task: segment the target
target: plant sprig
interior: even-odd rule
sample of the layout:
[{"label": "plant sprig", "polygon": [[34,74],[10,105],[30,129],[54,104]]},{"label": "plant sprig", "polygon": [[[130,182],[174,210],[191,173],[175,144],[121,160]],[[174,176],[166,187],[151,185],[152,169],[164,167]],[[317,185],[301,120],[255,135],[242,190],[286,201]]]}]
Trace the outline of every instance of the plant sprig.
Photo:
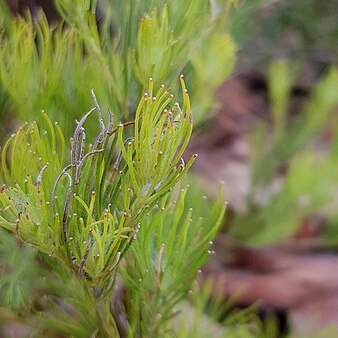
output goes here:
[{"label": "plant sprig", "polygon": [[[53,125],[44,112],[47,130],[40,132],[36,124],[23,126],[5,145],[2,155],[2,173],[7,185],[0,194],[1,208],[1,225],[14,232],[20,240],[34,246],[41,251],[62,260],[70,268],[93,283],[99,284],[112,275],[122,258],[128,250],[139,229],[144,214],[178,182],[192,164],[195,156],[185,164],[181,157],[188,143],[192,129],[192,122],[189,97],[182,77],[180,78],[183,96],[183,107],[176,103],[172,105],[173,96],[161,86],[156,94],[153,94],[153,82],[150,78],[148,92],[141,99],[133,123],[113,125],[113,116],[109,113],[109,123],[105,125],[100,107],[94,94],[94,107],[78,121],[71,141],[70,160],[68,164],[63,163],[65,148],[62,133],[58,125]],[[87,146],[85,122],[95,110],[98,114],[99,132],[92,145]],[[133,132],[126,131],[126,127],[133,128]]]}]

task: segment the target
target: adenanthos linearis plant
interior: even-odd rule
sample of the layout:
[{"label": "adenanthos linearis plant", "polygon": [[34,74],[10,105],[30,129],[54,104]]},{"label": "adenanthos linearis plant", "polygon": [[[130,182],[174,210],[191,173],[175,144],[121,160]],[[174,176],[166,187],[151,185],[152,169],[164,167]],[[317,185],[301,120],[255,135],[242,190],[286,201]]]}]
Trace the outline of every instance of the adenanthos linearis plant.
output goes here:
[{"label": "adenanthos linearis plant", "polygon": [[[40,252],[56,258],[78,277],[83,280],[94,297],[103,302],[98,308],[99,318],[109,313],[109,300],[115,281],[116,271],[122,259],[129,252],[128,263],[141,253],[129,250],[136,239],[139,248],[152,241],[152,236],[158,236],[155,251],[159,250],[154,280],[158,288],[163,279],[160,270],[163,263],[162,258],[175,265],[186,255],[190,255],[192,269],[187,278],[191,279],[205,259],[205,247],[215,234],[217,227],[203,231],[200,220],[194,224],[200,233],[194,240],[187,241],[192,223],[191,211],[185,214],[183,197],[179,197],[178,210],[174,213],[173,202],[168,200],[168,194],[185,174],[195,159],[195,154],[186,164],[182,158],[192,131],[192,121],[189,96],[182,75],[180,81],[182,89],[183,104],[173,103],[174,96],[162,85],[155,94],[153,80],[149,80],[148,90],[141,99],[136,112],[134,121],[115,125],[113,116],[109,111],[109,122],[105,122],[99,105],[93,92],[94,107],[78,121],[71,141],[70,156],[66,156],[66,143],[59,125],[51,122],[46,113],[42,112],[45,122],[45,131],[35,123],[21,127],[7,142],[2,150],[1,165],[1,176],[4,183],[0,193],[0,225],[13,233],[19,242],[35,247]],[[85,123],[95,111],[98,116],[99,132],[93,144],[87,145]],[[104,333],[118,331],[110,318],[106,319],[102,329]],[[171,308],[180,300],[186,291],[184,287],[167,306]],[[155,252],[151,251],[142,258],[150,270],[149,260]],[[130,281],[137,276],[130,273],[127,262],[127,272],[123,273]],[[177,245],[177,254],[164,248],[168,240],[168,247]],[[195,241],[198,246],[188,249],[187,245]],[[142,244],[137,240],[138,232],[143,237]],[[173,225],[164,230],[163,222]],[[170,278],[165,285],[170,291]],[[178,282],[183,278],[177,274]],[[197,252],[203,248],[203,255]]]},{"label": "adenanthos linearis plant", "polygon": [[[2,155],[2,172],[7,186],[3,187],[1,195],[2,211],[1,215],[2,225],[8,229],[15,232],[18,238],[36,247],[41,251],[62,260],[80,275],[84,275],[89,279],[96,283],[103,279],[113,270],[128,248],[139,227],[139,223],[145,211],[152,207],[158,199],[167,193],[178,181],[191,165],[194,157],[185,165],[181,157],[187,145],[192,129],[192,122],[188,95],[182,76],[181,81],[183,92],[183,108],[176,102],[171,108],[167,107],[174,98],[162,85],[155,96],[153,92],[153,83],[150,79],[148,91],[141,100],[133,123],[121,124],[113,127],[113,116],[109,112],[109,124],[105,125],[100,108],[95,98],[96,107],[89,111],[77,124],[71,142],[70,163],[65,166],[64,159],[65,143],[60,129],[57,124],[53,125],[43,112],[49,129],[42,134],[35,123],[22,128],[6,143]],[[94,143],[87,147],[86,140],[85,122],[94,111],[98,112],[100,131]],[[126,137],[125,127],[129,124],[134,124],[134,130],[130,137]]]}]

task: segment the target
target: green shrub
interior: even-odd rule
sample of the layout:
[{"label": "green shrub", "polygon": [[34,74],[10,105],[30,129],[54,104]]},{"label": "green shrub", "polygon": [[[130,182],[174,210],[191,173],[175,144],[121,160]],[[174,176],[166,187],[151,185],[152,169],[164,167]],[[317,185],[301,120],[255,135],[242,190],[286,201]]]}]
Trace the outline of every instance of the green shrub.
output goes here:
[{"label": "green shrub", "polygon": [[[62,294],[62,298],[76,313],[75,318],[69,317],[67,322],[62,309],[51,298],[49,306],[59,308],[60,316],[42,313],[49,328],[59,326],[58,332],[76,336],[90,336],[94,331],[96,336],[113,337],[120,335],[115,318],[124,315],[127,321],[125,328],[128,336],[158,336],[165,333],[174,308],[186,295],[197,272],[208,256],[209,242],[214,238],[224,213],[224,207],[219,198],[212,208],[206,206],[203,218],[185,206],[185,186],[175,188],[194,161],[195,155],[185,164],[181,157],[188,143],[192,129],[192,120],[189,96],[181,76],[183,104],[172,104],[173,96],[161,86],[156,94],[152,79],[138,106],[134,121],[115,125],[111,114],[107,125],[104,121],[101,110],[94,95],[95,108],[91,110],[78,122],[72,138],[70,154],[66,156],[67,147],[60,127],[43,114],[45,125],[27,124],[8,140],[3,149],[1,175],[5,183],[0,194],[0,225],[14,234],[18,241],[37,249],[40,254],[54,258],[56,266],[60,265],[66,272],[63,277],[71,285],[79,289],[75,295]],[[110,305],[117,283],[117,270],[124,282],[128,306],[114,315]],[[98,117],[100,132],[92,144],[87,145],[85,122],[95,110]],[[77,319],[76,328],[70,323]],[[37,311],[32,303],[30,311]]]},{"label": "green shrub", "polygon": [[[63,127],[67,138],[71,136],[73,120],[81,116],[82,112],[90,109],[92,103],[88,94],[93,87],[104,112],[111,108],[117,120],[128,121],[133,118],[139,97],[146,91],[148,79],[152,77],[156,83],[167,83],[170,87],[182,72],[186,74],[192,98],[195,122],[201,121],[214,105],[213,95],[215,88],[228,76],[234,65],[235,45],[227,33],[227,14],[232,1],[218,1],[210,3],[203,0],[191,1],[103,1],[98,3],[105,6],[103,19],[97,24],[95,17],[95,1],[81,1],[57,0],[55,4],[62,18],[62,22],[49,24],[43,13],[34,21],[27,13],[26,18],[9,19],[6,10],[0,13],[1,34],[0,45],[0,88],[5,101],[12,115],[24,121],[35,119],[40,120],[39,112],[43,109]],[[95,136],[95,131],[88,127],[91,136]],[[5,111],[3,102],[0,110]]]}]

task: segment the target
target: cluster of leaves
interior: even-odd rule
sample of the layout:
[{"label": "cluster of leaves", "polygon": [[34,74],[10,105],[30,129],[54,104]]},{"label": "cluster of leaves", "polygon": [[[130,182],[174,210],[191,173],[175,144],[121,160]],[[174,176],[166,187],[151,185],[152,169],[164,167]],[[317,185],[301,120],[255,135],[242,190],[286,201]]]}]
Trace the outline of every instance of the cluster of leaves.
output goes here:
[{"label": "cluster of leaves", "polygon": [[170,326],[163,325],[176,315],[175,308],[186,296],[196,276],[196,272],[206,261],[209,255],[213,253],[212,242],[222,221],[225,207],[221,202],[222,198],[221,191],[213,206],[201,197],[199,201],[195,196],[193,208],[188,204],[189,198],[185,198],[189,188],[183,186],[178,191],[163,199],[156,207],[157,214],[149,213],[145,216],[144,226],[145,230],[140,232],[138,240],[131,250],[132,254],[127,259],[126,270],[122,275],[126,282],[126,294],[129,300],[131,310],[129,316],[131,320],[131,337],[144,335],[148,337],[165,336]]},{"label": "cluster of leaves", "polygon": [[[290,119],[288,113],[291,92],[295,79],[294,67],[284,59],[271,64],[268,72],[269,95],[271,102],[273,129],[271,134],[264,126],[258,128],[255,137],[255,155],[252,190],[249,199],[249,208],[247,214],[239,216],[230,232],[239,237],[257,243],[265,243],[287,238],[296,232],[301,222],[307,215],[322,214],[329,218],[330,225],[328,231],[331,243],[336,242],[336,236],[332,236],[336,227],[334,220],[338,218],[334,205],[336,198],[335,190],[338,179],[336,169],[337,163],[337,140],[335,127],[338,83],[338,71],[334,68],[330,69],[314,88],[309,96],[302,105],[300,113]],[[327,142],[321,133],[326,129],[332,135],[332,139]],[[277,182],[277,188],[269,193],[264,193],[273,182]],[[278,173],[282,168],[287,168],[285,176]],[[267,136],[272,142],[265,142]],[[316,181],[320,178],[320,184]]]},{"label": "cluster of leaves", "polygon": [[[171,85],[176,78],[183,72],[188,75],[193,100],[195,121],[201,120],[214,104],[213,93],[216,87],[228,76],[234,65],[235,45],[227,34],[226,16],[232,1],[165,1],[161,0],[123,1],[99,1],[98,5],[104,7],[103,16],[97,23],[95,12],[96,1],[81,1],[57,0],[55,4],[62,18],[61,22],[49,24],[43,13],[34,21],[28,14],[26,18],[11,20],[3,0],[0,5],[5,8],[0,13],[1,36],[0,41],[0,70],[1,110],[10,112],[25,121],[31,119],[33,112],[38,112],[43,108],[55,119],[59,121],[68,137],[72,132],[69,122],[80,116],[81,112],[89,110],[91,104],[88,93],[93,87],[103,109],[111,108],[121,120],[128,121],[132,118],[139,98],[146,91],[148,78],[152,77],[158,83],[166,82]],[[89,126],[89,132],[91,136],[95,135]],[[40,121],[39,116],[34,116],[36,120]]]},{"label": "cluster of leaves", "polygon": [[[2,154],[2,172],[4,183],[1,195],[1,224],[24,241],[36,247],[41,251],[64,261],[81,274],[86,273],[95,283],[112,270],[124,253],[133,237],[144,212],[175,185],[192,163],[191,159],[187,165],[179,164],[181,156],[187,145],[192,129],[192,125],[188,94],[184,88],[184,105],[182,110],[177,102],[170,111],[165,109],[173,98],[162,86],[154,97],[152,81],[150,81],[149,90],[143,97],[137,110],[133,137],[126,138],[123,123],[113,128],[113,118],[111,114],[108,127],[104,123],[99,105],[95,108],[99,112],[100,132],[94,143],[87,148],[84,124],[93,110],[89,111],[77,124],[73,137],[69,165],[64,165],[65,144],[61,130],[57,124],[53,125],[44,112],[48,129],[41,133],[36,123],[22,127],[5,145]],[[121,154],[116,158],[116,152]]]},{"label": "cluster of leaves", "polygon": [[[157,335],[166,332],[168,320],[173,316],[174,306],[184,298],[198,270],[208,257],[209,242],[214,238],[224,213],[224,206],[219,199],[203,218],[185,207],[185,190],[167,195],[177,184],[193,163],[195,155],[186,164],[182,158],[192,131],[192,121],[189,96],[181,76],[183,105],[172,104],[173,96],[162,86],[155,92],[152,78],[138,106],[134,121],[115,125],[113,117],[109,112],[109,123],[105,124],[100,107],[93,92],[95,107],[78,121],[71,142],[70,157],[65,156],[67,147],[60,126],[51,122],[46,113],[42,113],[45,122],[44,127],[34,124],[24,126],[8,140],[3,149],[1,161],[1,176],[4,183],[0,195],[0,225],[14,234],[18,242],[36,248],[40,254],[56,259],[52,271],[57,272],[59,266],[67,271],[57,273],[68,286],[62,293],[55,285],[50,289],[76,313],[75,317],[67,314],[63,308],[49,297],[46,307],[55,310],[45,318],[43,330],[61,327],[60,332],[77,336],[116,336],[125,331],[128,336]],[[117,270],[120,271],[126,290],[126,304],[114,315],[110,308],[110,300],[117,284]],[[99,132],[93,144],[87,146],[85,122],[95,110],[98,116]],[[115,319],[121,316],[127,318],[123,328],[118,328]]]}]

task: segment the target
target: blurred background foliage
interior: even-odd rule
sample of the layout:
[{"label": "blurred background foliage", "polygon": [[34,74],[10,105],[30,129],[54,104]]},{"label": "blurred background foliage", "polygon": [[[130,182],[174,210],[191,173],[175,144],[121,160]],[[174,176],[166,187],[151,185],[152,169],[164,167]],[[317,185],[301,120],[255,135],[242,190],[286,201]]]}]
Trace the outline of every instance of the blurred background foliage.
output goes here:
[{"label": "blurred background foliage", "polygon": [[53,119],[58,120],[69,137],[73,127],[72,122],[91,107],[89,91],[93,88],[103,109],[114,111],[115,119],[124,121],[132,119],[138,98],[145,92],[149,77],[153,77],[156,83],[172,86],[182,72],[186,75],[192,98],[195,122],[201,121],[214,104],[213,91],[230,73],[234,65],[236,46],[228,34],[228,23],[227,16],[232,1],[214,1],[211,6],[204,0],[183,2],[173,1],[100,1],[96,12],[95,2],[58,0],[54,2],[61,20],[49,23],[43,12],[37,11],[32,15],[26,12],[23,18],[9,20],[9,11],[2,0],[0,18],[2,25],[0,63],[0,75],[2,116],[16,116],[21,120],[39,119],[39,112],[44,108]]},{"label": "blurred background foliage", "polygon": [[322,1],[312,0],[299,0],[295,1],[291,0],[282,1],[278,0],[237,0],[237,10],[231,17],[231,31],[232,35],[241,47],[240,56],[242,65],[248,65],[254,62],[256,66],[263,67],[273,57],[284,57],[296,59],[301,62],[305,62],[310,60],[325,66],[329,63],[336,63],[337,57],[337,47],[335,43],[338,37],[338,30],[335,19],[337,15],[337,0]]},{"label": "blurred background foliage", "polygon": [[268,86],[271,109],[271,123],[260,122],[257,127],[252,137],[252,184],[248,199],[248,211],[234,220],[234,224],[230,229],[230,234],[257,244],[264,244],[284,240],[295,234],[299,228],[302,221],[309,215],[322,215],[330,225],[322,234],[322,245],[328,244],[326,236],[328,230],[331,244],[338,240],[333,234],[332,222],[337,216],[335,205],[337,201],[336,191],[338,180],[336,168],[338,164],[336,123],[338,98],[336,94],[338,90],[338,70],[332,67],[314,87],[309,96],[302,104],[298,114],[290,119],[288,115],[288,111],[291,99],[290,95],[293,82],[292,64],[284,60],[271,62],[269,67],[268,78]]},{"label": "blurred background foliage", "polygon": [[300,230],[314,219],[314,229],[309,238],[306,234],[303,241],[318,247],[337,247],[337,212],[335,206],[337,202],[336,192],[338,179],[335,168],[337,167],[337,108],[338,72],[336,67],[337,61],[337,41],[338,27],[336,23],[338,4],[336,0],[325,1],[307,0],[292,1],[264,0],[251,1],[239,0],[235,11],[230,17],[230,31],[238,46],[238,60],[235,75],[248,72],[262,80],[255,89],[258,96],[267,102],[269,115],[256,119],[253,132],[246,137],[250,145],[251,182],[246,201],[246,211],[237,215],[227,224],[228,234],[252,244],[259,245],[283,241],[299,235]]}]

